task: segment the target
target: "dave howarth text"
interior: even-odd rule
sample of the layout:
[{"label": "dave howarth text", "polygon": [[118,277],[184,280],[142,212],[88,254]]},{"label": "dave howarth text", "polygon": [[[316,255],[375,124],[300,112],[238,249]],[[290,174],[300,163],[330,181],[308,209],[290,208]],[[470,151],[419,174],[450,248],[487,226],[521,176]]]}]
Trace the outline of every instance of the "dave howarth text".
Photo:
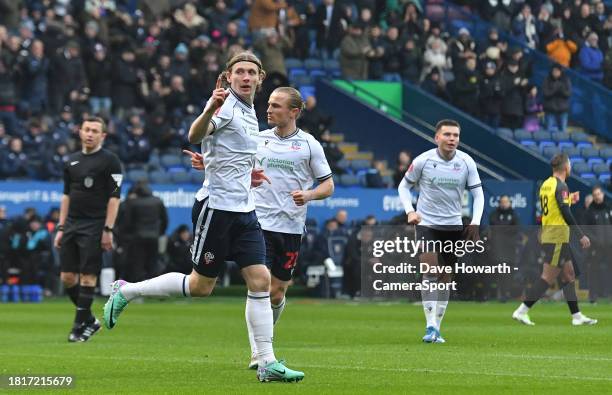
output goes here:
[{"label": "dave howarth text", "polygon": [[424,263],[417,264],[405,263],[401,263],[397,265],[385,265],[379,262],[373,264],[372,268],[374,273],[379,274],[414,274],[418,273],[425,274],[442,274],[446,273],[451,274],[508,274],[519,269],[511,266],[504,262],[496,265],[486,266],[475,266],[469,265],[463,262],[456,262],[454,266],[435,266]]}]

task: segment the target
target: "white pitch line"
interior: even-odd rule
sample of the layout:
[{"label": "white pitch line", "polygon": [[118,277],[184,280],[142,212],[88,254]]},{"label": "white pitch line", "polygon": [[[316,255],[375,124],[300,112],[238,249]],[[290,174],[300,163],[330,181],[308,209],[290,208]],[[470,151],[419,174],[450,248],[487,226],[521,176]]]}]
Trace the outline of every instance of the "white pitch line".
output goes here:
[{"label": "white pitch line", "polygon": [[[378,371],[404,373],[430,373],[460,375],[469,375],[499,377],[525,377],[546,380],[552,379],[586,381],[601,381],[612,382],[612,377],[575,376],[549,375],[541,376],[532,374],[500,372],[466,371],[460,370],[451,370],[420,368],[388,368],[376,367],[354,366],[339,366],[337,365],[333,368],[337,370]],[[151,362],[176,362],[193,363],[234,365],[234,363],[199,358],[180,358],[134,357],[129,356],[113,357],[80,355],[79,358],[102,360],[130,361]],[[52,354],[31,354],[9,353],[2,353],[1,355],[54,358],[64,358],[66,355]],[[301,364],[299,368],[329,369],[329,365]]]}]

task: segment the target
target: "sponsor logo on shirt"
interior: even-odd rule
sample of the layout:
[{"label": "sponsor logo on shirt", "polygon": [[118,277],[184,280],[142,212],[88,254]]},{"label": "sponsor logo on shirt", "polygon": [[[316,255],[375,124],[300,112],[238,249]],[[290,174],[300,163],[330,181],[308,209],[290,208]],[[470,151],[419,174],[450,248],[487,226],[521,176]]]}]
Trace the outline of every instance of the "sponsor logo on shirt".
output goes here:
[{"label": "sponsor logo on shirt", "polygon": [[431,179],[431,183],[437,186],[444,188],[448,188],[450,189],[458,187],[460,183],[459,179],[448,177],[432,177]]}]

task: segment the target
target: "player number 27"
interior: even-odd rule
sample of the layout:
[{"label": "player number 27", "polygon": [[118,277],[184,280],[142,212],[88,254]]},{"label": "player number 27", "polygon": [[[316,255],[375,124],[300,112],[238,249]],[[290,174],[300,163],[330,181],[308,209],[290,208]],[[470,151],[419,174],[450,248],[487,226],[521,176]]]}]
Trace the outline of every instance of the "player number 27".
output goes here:
[{"label": "player number 27", "polygon": [[286,257],[287,255],[288,259],[282,268],[287,269],[292,269],[295,267],[299,253],[297,252],[286,252]]}]

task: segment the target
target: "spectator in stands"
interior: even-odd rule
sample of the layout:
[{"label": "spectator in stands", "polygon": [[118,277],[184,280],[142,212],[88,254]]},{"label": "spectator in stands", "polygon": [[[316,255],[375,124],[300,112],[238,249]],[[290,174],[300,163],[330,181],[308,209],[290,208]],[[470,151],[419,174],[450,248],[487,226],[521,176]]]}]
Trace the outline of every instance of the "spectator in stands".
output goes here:
[{"label": "spectator in stands", "polygon": [[46,228],[42,226],[42,220],[37,216],[35,216],[29,221],[27,230],[25,234],[25,256],[23,257],[20,278],[22,285],[31,285],[38,284],[42,286],[48,284],[47,278],[51,276],[55,277],[57,275],[52,272],[51,247],[51,240],[50,235]]},{"label": "spectator in stands", "polygon": [[24,63],[23,72],[24,83],[23,90],[23,97],[28,104],[28,108],[31,113],[36,115],[47,110],[48,106],[47,87],[47,81],[50,62],[44,55],[44,46],[41,40],[34,40],[30,47],[30,54]]},{"label": "spectator in stands", "polygon": [[604,76],[603,83],[608,89],[612,89],[612,45],[606,52],[604,60]]},{"label": "spectator in stands", "polygon": [[565,67],[570,67],[573,54],[575,54],[577,50],[577,45],[571,39],[566,39],[561,28],[555,28],[553,35],[553,39],[546,46],[546,51],[549,57],[555,62]]},{"label": "spectator in stands", "polygon": [[450,102],[450,95],[447,90],[446,83],[438,68],[434,68],[425,78],[425,79],[421,84],[421,88],[425,91],[445,101]]},{"label": "spectator in stands", "polygon": [[28,157],[23,151],[23,144],[21,139],[17,137],[10,140],[8,154],[2,160],[1,168],[2,168],[1,173],[5,176],[10,178],[33,177],[34,175],[34,171],[28,162]]},{"label": "spectator in stands", "polygon": [[538,93],[538,89],[536,85],[532,85],[528,87],[527,92],[525,99],[525,118],[523,128],[527,131],[532,132],[536,132],[540,130],[540,116],[543,110],[543,106],[540,100]]},{"label": "spectator in stands", "polygon": [[350,19],[346,8],[342,4],[338,3],[334,0],[324,0],[316,9],[314,17],[314,23],[316,30],[316,45],[323,58],[335,57],[334,52],[338,49],[345,34],[345,29]]},{"label": "spectator in stands", "polygon": [[537,49],[545,49],[546,44],[550,42],[553,37],[555,26],[552,22],[551,16],[553,9],[552,5],[545,4],[540,7],[536,24],[538,39],[539,44]]},{"label": "spectator in stands", "polygon": [[279,11],[287,8],[287,3],[283,0],[253,0],[251,7],[250,14],[248,22],[250,31],[252,32],[254,41],[256,41],[270,33],[275,31],[279,22]]},{"label": "spectator in stands", "polygon": [[408,169],[412,162],[412,154],[407,150],[403,150],[399,152],[394,170],[393,177],[393,181],[394,183],[393,187],[397,188],[404,177]]},{"label": "spectator in stands", "polygon": [[331,140],[331,135],[329,130],[325,130],[320,137],[320,141],[324,151],[326,158],[331,169],[333,174],[339,175],[345,173],[345,170],[338,166],[338,162],[343,158],[344,154],[341,152],[336,143]]},{"label": "spectator in stands", "polygon": [[173,14],[174,20],[176,23],[172,25],[174,32],[176,42],[189,42],[190,40],[207,31],[208,27],[208,23],[205,18],[198,14],[196,7],[192,3],[188,2],[184,6],[183,8],[177,8]]},{"label": "spectator in stands", "polygon": [[43,129],[43,125],[40,120],[33,118],[29,123],[27,132],[23,138],[23,150],[30,160],[40,160],[44,155],[50,149],[49,144],[50,143],[45,129]]},{"label": "spectator in stands", "polygon": [[591,6],[586,2],[575,3],[579,6],[577,11],[574,11],[571,19],[572,25],[572,29],[581,37],[587,37],[593,31],[593,27],[596,21],[591,14]]},{"label": "spectator in stands", "polygon": [[400,53],[401,77],[405,80],[415,84],[419,83],[422,67],[423,69],[423,56],[420,49],[416,44],[416,39],[413,37],[408,37]]},{"label": "spectator in stands", "polygon": [[610,296],[610,286],[609,281],[612,277],[612,268],[609,263],[612,250],[610,243],[612,239],[612,207],[605,198],[604,192],[602,186],[596,186],[592,188],[593,201],[587,210],[585,223],[588,235],[591,241],[591,248],[589,249],[588,270],[589,292],[589,299],[591,303],[596,302],[598,298]]},{"label": "spectator in stands", "polygon": [[476,57],[476,46],[468,29],[464,27],[458,31],[458,37],[452,40],[450,46],[450,54],[452,62],[452,66],[456,73],[465,67],[467,59],[474,57]]},{"label": "spectator in stands", "polygon": [[139,82],[139,71],[135,62],[135,55],[132,49],[126,47],[121,53],[121,57],[113,66],[112,90],[113,94],[112,99],[113,110],[121,117],[128,110],[137,105],[137,90]]},{"label": "spectator in stands", "polygon": [[347,234],[351,233],[350,225],[348,221],[348,215],[347,211],[343,209],[339,209],[336,213],[334,217],[334,218],[338,225],[338,230]]},{"label": "spectator in stands", "polygon": [[127,128],[128,136],[124,141],[120,148],[120,156],[123,162],[127,164],[144,164],[148,162],[151,151],[151,145],[148,137],[144,135],[144,131],[141,123]]},{"label": "spectator in stands", "polygon": [[178,272],[186,274],[191,273],[193,264],[192,263],[191,253],[190,249],[192,236],[187,225],[180,225],[169,237],[166,251],[169,259],[168,265],[165,270],[167,272]]},{"label": "spectator in stands", "polygon": [[93,114],[102,114],[107,117],[111,114],[112,102],[111,98],[112,86],[112,65],[107,55],[107,50],[103,45],[98,43],[94,46],[93,53],[93,57],[86,62],[86,69],[89,81],[90,93],[89,104]]},{"label": "spectator in stands", "polygon": [[317,140],[321,140],[321,134],[331,126],[332,121],[330,117],[322,113],[317,106],[316,96],[311,95],[306,98],[304,111],[297,121],[297,125],[302,129],[307,131],[314,136]]},{"label": "spectator in stands", "polygon": [[510,30],[512,19],[511,19],[514,12],[515,2],[511,0],[486,0],[482,9],[485,19],[490,20],[498,27],[502,30],[506,31]]},{"label": "spectator in stands", "polygon": [[69,152],[68,148],[65,144],[61,144],[56,146],[54,154],[48,156],[44,162],[44,171],[46,179],[56,181],[63,179],[63,172],[65,164],[69,158]]},{"label": "spectator in stands", "polygon": [[598,48],[598,35],[592,31],[588,36],[579,53],[580,71],[588,78],[599,83],[603,81],[603,61],[604,59],[602,51]]},{"label": "spectator in stands", "polygon": [[0,122],[0,157],[4,157],[6,155],[9,148],[9,145],[11,137],[7,135],[6,130],[2,122]]},{"label": "spectator in stands", "polygon": [[360,23],[354,23],[349,28],[349,34],[343,38],[340,47],[340,64],[343,77],[347,79],[360,80],[365,80],[368,76],[368,57],[375,56],[375,50],[370,46],[369,37],[364,34],[363,27]]},{"label": "spectator in stands", "polygon": [[[507,195],[500,196],[498,207],[489,215],[489,224],[491,224],[489,241],[490,251],[493,257],[493,265],[505,262],[513,266],[517,259],[516,248],[519,241],[520,233],[517,227],[520,223],[520,218],[513,208],[510,200]],[[499,282],[499,296],[502,301],[506,301],[511,297],[510,293],[512,286],[509,276],[505,275],[500,275],[497,279]]]},{"label": "spectator in stands", "polygon": [[284,60],[286,55],[291,50],[291,43],[287,36],[281,36],[274,30],[267,33],[258,40],[254,45],[254,49],[258,52],[264,68],[268,76],[277,73],[285,77],[287,76],[287,71]]},{"label": "spectator in stands", "polygon": [[383,59],[384,71],[383,80],[390,82],[401,82],[401,54],[403,46],[403,43],[399,36],[399,29],[394,26],[390,26],[387,30],[386,36],[384,40],[384,52]]},{"label": "spectator in stands", "polygon": [[171,76],[177,75],[182,77],[184,82],[189,83],[190,73],[189,55],[189,51],[188,46],[181,42],[176,46],[169,70]]},{"label": "spectator in stands", "polygon": [[479,94],[479,102],[481,115],[484,121],[493,128],[497,128],[500,124],[502,95],[502,91],[500,79],[496,72],[496,64],[493,62],[486,62],[484,74],[480,79]]},{"label": "spectator in stands", "polygon": [[179,75],[173,75],[170,85],[170,89],[168,93],[165,97],[165,105],[167,110],[167,114],[171,116],[174,119],[180,119],[184,113],[187,105],[189,104],[189,98],[184,85],[183,77]]},{"label": "spectator in stands", "polygon": [[527,79],[522,77],[519,73],[519,65],[516,60],[512,59],[508,63],[506,68],[502,72],[500,76],[502,92],[501,115],[501,126],[508,128],[515,129],[519,128],[523,126],[524,108],[524,90],[528,83]]},{"label": "spectator in stands", "polygon": [[569,79],[564,73],[562,67],[558,65],[554,65],[549,74],[544,81],[542,86],[543,96],[543,108],[545,113],[546,125],[548,132],[554,128],[562,132],[566,132],[568,119],[569,104],[571,93],[571,83]]},{"label": "spectator in stands", "polygon": [[352,233],[347,242],[342,264],[343,270],[343,293],[347,294],[352,298],[359,295],[361,287],[361,277],[362,251],[362,247],[372,240],[372,231],[368,228],[364,228],[364,226],[370,227],[376,225],[377,221],[373,215],[369,215],[363,222],[359,229]]},{"label": "spectator in stands", "polygon": [[519,14],[514,19],[512,25],[512,31],[515,38],[524,43],[529,47],[533,49],[538,48],[539,40],[536,24],[536,20],[531,11],[531,7],[527,4],[524,4]]},{"label": "spectator in stands", "polygon": [[87,85],[87,81],[79,45],[75,40],[71,40],[66,45],[63,50],[56,55],[51,61],[50,72],[50,106],[53,112],[57,113],[64,105],[68,104],[69,98],[72,92],[77,92]]},{"label": "spectator in stands", "polygon": [[426,49],[424,53],[424,65],[421,79],[424,79],[432,70],[437,69],[438,72],[442,77],[446,71],[450,70],[450,63],[447,57],[447,44],[440,38],[433,38],[432,40],[428,40]]},{"label": "spectator in stands", "polygon": [[477,117],[479,116],[479,103],[478,99],[479,83],[480,77],[476,69],[476,57],[473,56],[466,59],[465,67],[459,69],[456,73],[456,79],[454,85],[454,89],[453,96],[456,106],[472,116]]},{"label": "spectator in stands", "polygon": [[370,43],[373,49],[373,53],[368,58],[368,78],[372,80],[378,80],[382,79],[385,71],[385,43],[386,39],[382,33],[382,29],[378,26],[374,26],[369,29]]},{"label": "spectator in stands", "polygon": [[16,101],[17,97],[16,76],[19,74],[9,53],[0,47],[0,75],[0,121],[4,124],[9,135],[19,136],[18,121],[16,114]]}]

